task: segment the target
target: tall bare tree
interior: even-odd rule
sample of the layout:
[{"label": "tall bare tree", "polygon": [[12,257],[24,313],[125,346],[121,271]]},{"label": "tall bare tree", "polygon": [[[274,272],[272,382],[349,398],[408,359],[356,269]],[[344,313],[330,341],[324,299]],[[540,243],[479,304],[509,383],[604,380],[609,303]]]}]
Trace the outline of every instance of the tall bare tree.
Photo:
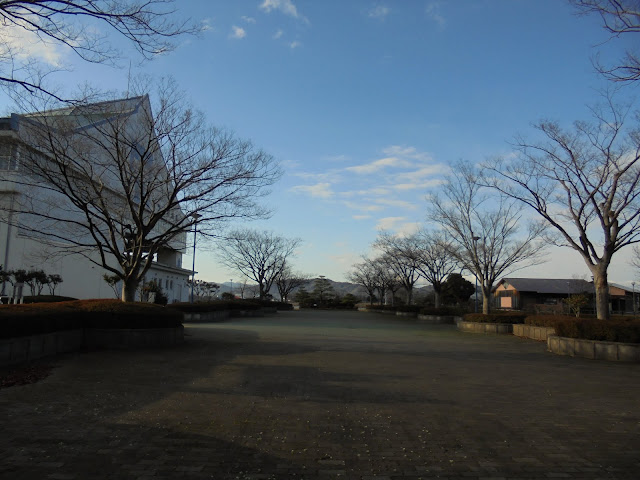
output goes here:
[{"label": "tall bare tree", "polygon": [[576,122],[571,130],[564,129],[554,122],[540,122],[536,127],[543,135],[543,140],[537,141],[517,140],[518,159],[509,161],[497,159],[486,166],[496,175],[492,185],[501,192],[531,208],[556,232],[555,244],[572,248],[581,255],[592,275],[595,283],[597,317],[601,319],[609,319],[608,268],[615,253],[627,246],[640,242],[640,130],[636,116],[628,128],[625,124],[631,114],[628,108],[619,108],[609,98],[604,108],[593,108],[594,122]]},{"label": "tall bare tree", "polygon": [[348,280],[363,287],[366,291],[370,300],[370,305],[373,305],[375,293],[379,286],[380,281],[377,268],[376,267],[375,262],[364,256],[362,261],[353,265],[351,270],[347,276]]},{"label": "tall bare tree", "polygon": [[287,302],[289,296],[293,290],[307,284],[310,280],[310,276],[302,273],[294,272],[289,265],[285,263],[285,266],[275,279],[275,283],[282,301]]},{"label": "tall bare tree", "polygon": [[221,221],[233,218],[257,218],[267,214],[259,199],[268,192],[265,188],[279,179],[280,170],[272,157],[226,131],[208,127],[203,115],[190,109],[188,102],[172,82],[160,85],[153,105],[148,95],[27,115],[13,115],[11,122],[15,138],[2,138],[20,161],[17,171],[5,170],[2,176],[19,186],[18,201],[10,207],[17,215],[11,217],[18,227],[52,245],[59,252],[80,254],[123,280],[122,300],[133,301],[137,288],[156,257],[181,249],[187,234],[197,225],[199,234],[216,234]]},{"label": "tall bare tree", "polygon": [[407,299],[406,304],[411,306],[413,299],[413,293],[414,287],[420,277],[420,272],[418,268],[419,261],[419,241],[417,235],[413,235],[406,237],[395,236],[387,232],[381,232],[373,245],[382,252],[386,264],[398,279],[400,283],[407,293]]},{"label": "tall bare tree", "polygon": [[6,87],[16,87],[23,92],[44,94],[63,101],[63,95],[45,84],[44,80],[55,68],[36,58],[27,50],[34,42],[67,48],[83,60],[94,63],[114,63],[122,55],[107,35],[112,32],[125,39],[146,59],[173,49],[178,35],[198,32],[199,27],[191,22],[177,20],[173,0],[1,0],[0,5],[0,17],[3,27],[3,35],[0,41],[0,84]]},{"label": "tall bare tree", "polygon": [[[634,33],[640,33],[640,3],[636,0],[568,0],[574,6],[581,15],[594,14],[601,17],[604,29],[610,33],[612,39]],[[598,71],[611,80],[621,82],[634,82],[640,80],[640,52],[628,50],[623,58],[618,61],[616,65],[604,65],[596,58],[595,65]]]},{"label": "tall bare tree", "polygon": [[458,261],[456,257],[452,252],[455,250],[449,240],[439,232],[422,231],[417,234],[418,245],[417,254],[418,261],[416,265],[417,270],[425,280],[432,284],[435,298],[435,308],[440,307],[441,303],[441,297],[445,280],[458,266]]},{"label": "tall bare tree", "polygon": [[497,195],[490,196],[477,168],[467,162],[459,162],[452,167],[452,173],[446,180],[441,189],[442,195],[432,194],[428,197],[431,203],[430,219],[444,230],[450,242],[449,248],[461,266],[474,274],[481,285],[483,296],[483,313],[488,314],[491,310],[491,295],[493,286],[500,277],[522,268],[540,263],[540,254],[545,245],[539,238],[546,228],[542,222],[528,224],[525,232],[521,235],[522,207],[517,202]]},{"label": "tall bare tree", "polygon": [[300,243],[300,239],[288,239],[268,231],[260,231],[249,229],[238,229],[230,232],[225,238],[218,242],[218,256],[221,262],[230,269],[237,271],[249,279],[255,281],[259,286],[259,296],[262,300],[267,296],[274,282],[286,267],[288,259],[293,255],[295,250]]}]

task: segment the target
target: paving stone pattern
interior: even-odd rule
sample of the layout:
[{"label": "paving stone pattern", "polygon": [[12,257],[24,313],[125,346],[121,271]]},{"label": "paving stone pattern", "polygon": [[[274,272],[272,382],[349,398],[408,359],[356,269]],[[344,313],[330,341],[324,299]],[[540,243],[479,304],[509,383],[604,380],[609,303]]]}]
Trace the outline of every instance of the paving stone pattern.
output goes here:
[{"label": "paving stone pattern", "polygon": [[366,480],[425,479],[640,479],[640,365],[615,363],[556,356],[546,351],[546,344],[516,337],[462,333],[447,325],[418,325],[410,320],[369,313],[348,312],[296,311],[269,317],[186,325],[186,344],[166,349],[68,354],[49,362],[55,365],[52,375],[39,383],[0,390],[0,478],[5,479],[319,479],[344,478]]}]

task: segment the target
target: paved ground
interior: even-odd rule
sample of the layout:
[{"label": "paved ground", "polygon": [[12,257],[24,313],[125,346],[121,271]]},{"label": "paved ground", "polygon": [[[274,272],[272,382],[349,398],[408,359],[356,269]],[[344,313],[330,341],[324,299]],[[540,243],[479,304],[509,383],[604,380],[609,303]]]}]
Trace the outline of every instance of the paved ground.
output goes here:
[{"label": "paved ground", "polygon": [[453,326],[427,326],[369,313],[283,312],[276,316],[214,324],[188,325],[186,345],[171,349],[137,352],[98,352],[59,357],[52,375],[39,383],[0,390],[0,479],[204,479],[416,479],[581,478],[636,479],[640,477],[640,366],[560,357],[546,352],[544,344],[508,336],[489,336],[458,333]]}]

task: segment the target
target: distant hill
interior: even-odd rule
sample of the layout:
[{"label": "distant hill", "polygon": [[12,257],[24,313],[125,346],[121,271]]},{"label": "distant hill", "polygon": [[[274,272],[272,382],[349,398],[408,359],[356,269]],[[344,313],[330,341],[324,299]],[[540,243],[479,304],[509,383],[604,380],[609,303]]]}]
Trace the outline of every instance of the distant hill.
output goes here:
[{"label": "distant hill", "polygon": [[[337,295],[342,296],[350,294],[361,300],[365,300],[368,294],[362,286],[349,282],[337,282],[327,278]],[[423,296],[433,293],[433,289],[431,285],[425,286],[414,288],[414,297],[417,301]],[[257,284],[247,284],[247,291],[245,291],[245,297],[249,297],[253,296],[253,291],[257,289]],[[229,292],[231,286],[231,282],[223,282],[218,293]],[[314,289],[314,285],[317,277],[308,281],[303,287],[310,292]],[[240,296],[240,288],[241,282],[233,282],[233,293]],[[270,291],[274,298],[279,299],[278,291],[274,284]],[[292,296],[300,289],[293,290]]]}]

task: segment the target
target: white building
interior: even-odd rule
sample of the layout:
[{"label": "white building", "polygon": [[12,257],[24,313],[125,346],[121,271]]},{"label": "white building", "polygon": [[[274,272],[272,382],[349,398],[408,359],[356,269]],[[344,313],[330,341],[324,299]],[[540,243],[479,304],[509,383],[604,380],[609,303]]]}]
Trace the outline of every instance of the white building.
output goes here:
[{"label": "white building", "polygon": [[[26,138],[24,117],[14,114],[6,118],[0,118],[0,264],[6,270],[43,270],[48,274],[60,274],[64,280],[56,289],[56,294],[79,298],[113,298],[115,293],[102,276],[111,273],[90,261],[87,256],[100,263],[97,247],[94,252],[85,249],[84,255],[69,254],[69,245],[65,243],[64,236],[70,233],[58,229],[70,227],[52,219],[62,212],[66,219],[82,218],[82,212],[69,207],[70,203],[59,194],[48,192],[46,188],[39,189],[24,181],[26,175],[22,166],[27,150],[32,155],[33,149]],[[80,108],[70,108],[47,112],[45,116],[53,118],[72,118],[75,123],[82,122],[83,135],[102,124],[117,116],[127,118],[127,129],[142,130],[150,109],[148,97],[144,96],[112,102],[104,102]],[[158,251],[151,267],[144,277],[146,281],[155,280],[162,288],[170,302],[188,300],[189,290],[187,282],[192,270],[182,268],[182,257],[186,249],[186,233],[180,232]],[[49,221],[49,229],[66,234],[53,239],[35,233],[27,227],[30,221],[24,213],[24,206],[27,201],[32,209],[45,208],[58,211]],[[184,215],[177,206],[163,221],[170,222]],[[118,181],[110,183],[109,171],[105,170],[100,176],[109,189]],[[109,155],[88,151],[85,161],[89,162],[101,155]],[[6,284],[2,293],[11,295],[11,285]],[[167,177],[167,172],[163,162],[159,162],[163,169],[159,176]],[[119,195],[116,187],[112,191],[117,205]]]}]

